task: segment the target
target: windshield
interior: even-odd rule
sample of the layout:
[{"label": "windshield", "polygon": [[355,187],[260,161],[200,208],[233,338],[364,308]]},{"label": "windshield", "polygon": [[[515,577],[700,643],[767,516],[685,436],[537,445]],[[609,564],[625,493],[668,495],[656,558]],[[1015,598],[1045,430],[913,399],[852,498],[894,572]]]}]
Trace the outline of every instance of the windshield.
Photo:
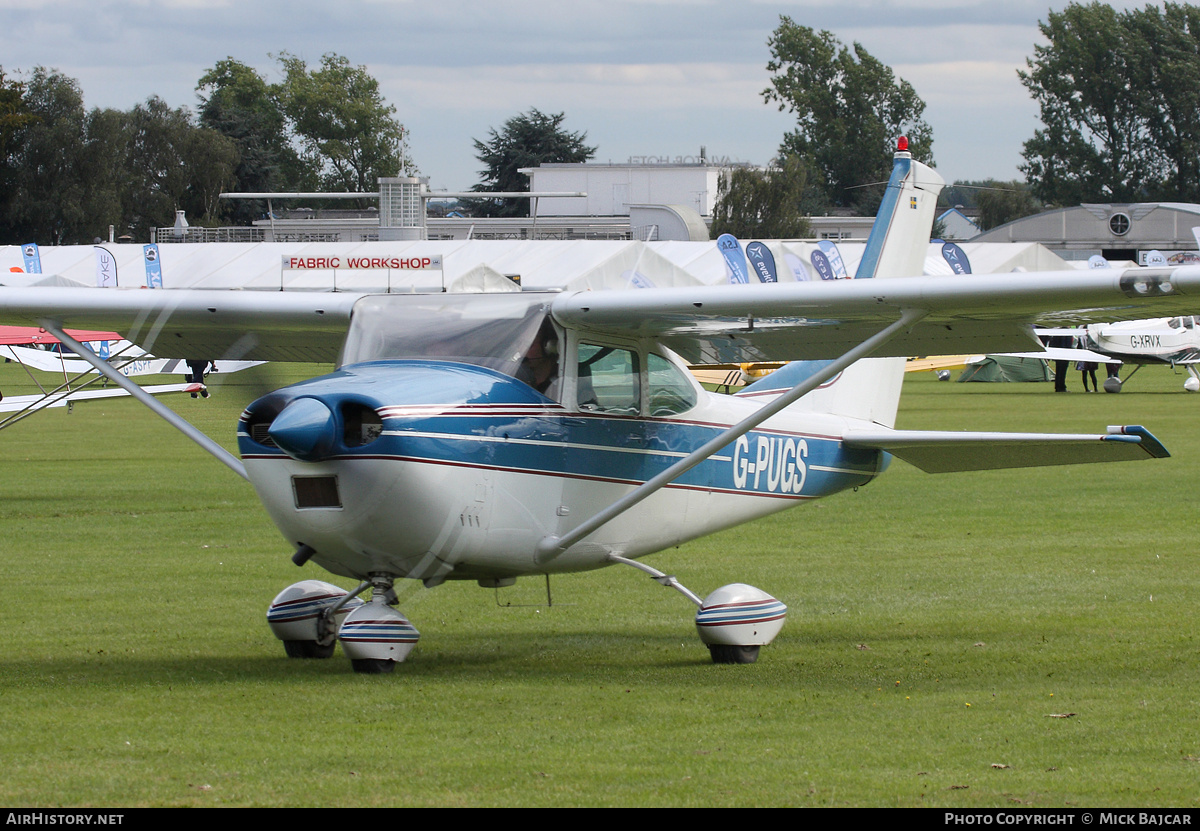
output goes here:
[{"label": "windshield", "polygon": [[535,352],[552,327],[547,320],[550,298],[547,294],[522,293],[492,293],[486,294],[374,295],[356,302],[339,366],[371,361],[393,359],[422,359],[451,361],[487,367],[514,377],[522,377],[522,365],[532,347]]}]

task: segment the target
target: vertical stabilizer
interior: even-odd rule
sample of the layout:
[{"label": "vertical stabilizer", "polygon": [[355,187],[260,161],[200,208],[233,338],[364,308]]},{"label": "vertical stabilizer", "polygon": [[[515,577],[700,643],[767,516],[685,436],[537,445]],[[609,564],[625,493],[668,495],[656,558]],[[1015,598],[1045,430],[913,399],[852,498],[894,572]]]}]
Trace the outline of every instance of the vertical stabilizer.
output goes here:
[{"label": "vertical stabilizer", "polygon": [[899,150],[895,155],[891,176],[855,277],[857,279],[920,275],[923,271],[924,261],[936,211],[937,196],[945,183],[938,173],[931,168],[913,159],[907,149],[907,140],[901,137]]},{"label": "vertical stabilizer", "polygon": [[[901,138],[888,185],[854,279],[918,276],[922,274],[936,210],[937,197],[945,182],[933,169],[913,159],[907,149],[907,139]],[[893,427],[903,378],[904,358],[878,358],[858,361],[828,384],[804,396],[788,410],[832,414]],[[795,374],[812,374],[806,366],[815,362],[799,362],[780,370],[780,378],[770,376],[746,388],[740,394],[759,394],[772,391]]]}]

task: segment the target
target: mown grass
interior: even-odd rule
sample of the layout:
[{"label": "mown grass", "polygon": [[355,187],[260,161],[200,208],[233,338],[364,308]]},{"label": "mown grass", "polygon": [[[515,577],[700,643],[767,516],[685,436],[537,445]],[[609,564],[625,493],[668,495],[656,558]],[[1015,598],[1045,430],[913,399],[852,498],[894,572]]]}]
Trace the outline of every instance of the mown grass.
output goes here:
[{"label": "mown grass", "polygon": [[[100,402],[49,413],[0,433],[0,553],[10,637],[0,661],[0,750],[6,762],[0,804],[37,806],[398,805],[621,805],[1196,806],[1200,795],[1200,641],[1194,621],[1200,590],[1193,515],[1200,472],[1199,397],[1182,393],[1182,376],[1148,368],[1120,395],[1053,394],[1049,384],[939,384],[926,375],[907,380],[899,424],[908,428],[1098,430],[1111,423],[1145,423],[1175,455],[1144,463],[928,476],[900,462],[870,486],[656,555],[651,561],[702,594],[734,580],[759,585],[790,605],[789,624],[754,666],[713,666],[694,635],[689,604],[628,568],[554,579],[552,608],[538,578],[498,592],[452,583],[433,590],[405,586],[402,608],[423,634],[410,660],[389,677],[355,676],[344,661],[289,662],[265,625],[265,606],[288,583],[320,572],[298,568],[249,488],[132,401]],[[172,398],[172,406],[232,448],[236,414],[252,395],[251,379],[232,376],[210,401]],[[0,390],[22,392],[13,367],[2,367]]]}]

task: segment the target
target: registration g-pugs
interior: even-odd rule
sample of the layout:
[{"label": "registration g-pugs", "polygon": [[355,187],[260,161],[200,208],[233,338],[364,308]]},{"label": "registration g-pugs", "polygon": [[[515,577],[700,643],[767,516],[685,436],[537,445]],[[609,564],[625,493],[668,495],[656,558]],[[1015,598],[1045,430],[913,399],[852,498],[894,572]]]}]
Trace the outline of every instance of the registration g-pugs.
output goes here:
[{"label": "registration g-pugs", "polygon": [[[310,563],[361,584],[351,593],[318,580],[304,580],[282,591],[269,607],[268,622],[293,657],[327,657],[339,641],[358,672],[386,672],[409,656],[418,631],[396,608],[395,580],[472,580],[485,587],[504,586],[523,576],[573,572],[621,564],[641,569],[695,603],[698,634],[716,662],[751,663],[782,627],[787,608],[765,591],[739,583],[701,597],[640,559],[658,550],[873,480],[894,454],[929,472],[1153,458],[1168,454],[1142,427],[1110,427],[1091,436],[893,430],[906,355],[1023,351],[1034,345],[1033,324],[1064,325],[1191,313],[1200,301],[1200,267],[937,277],[919,276],[942,179],[901,149],[854,280],[614,290],[399,294],[54,288],[4,289],[0,294],[0,322],[43,326],[69,345],[63,326],[114,329],[161,358],[203,358],[235,352],[246,360],[339,361],[335,372],[266,395],[245,408],[238,425],[239,460],[147,395],[148,403],[253,485],[298,567]],[[686,365],[781,360],[795,361],[733,396],[708,393],[694,381]]]}]

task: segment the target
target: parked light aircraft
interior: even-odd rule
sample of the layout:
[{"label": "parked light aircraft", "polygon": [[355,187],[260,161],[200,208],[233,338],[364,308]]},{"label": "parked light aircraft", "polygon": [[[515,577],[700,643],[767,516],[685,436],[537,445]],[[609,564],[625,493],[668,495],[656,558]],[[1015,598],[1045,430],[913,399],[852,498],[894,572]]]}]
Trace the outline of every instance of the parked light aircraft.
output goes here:
[{"label": "parked light aircraft", "polygon": [[1120,393],[1124,383],[1143,366],[1154,364],[1185,367],[1189,375],[1183,387],[1190,392],[1200,391],[1200,374],[1195,367],[1200,361],[1200,316],[1185,315],[1176,317],[1105,324],[1090,324],[1081,329],[1066,329],[1038,330],[1038,334],[1045,337],[1068,336],[1076,338],[1079,349],[1063,351],[1066,359],[1098,362],[1131,364],[1135,368],[1123,379],[1115,375],[1104,380],[1105,392]]},{"label": "parked light aircraft", "polygon": [[[69,374],[94,374],[95,370],[92,365],[69,350],[63,350],[58,339],[41,328],[0,326],[0,356],[41,371]],[[158,358],[113,332],[69,332],[74,338],[109,362],[125,376],[137,376],[167,374],[191,374],[184,360]],[[253,361],[223,361],[220,370],[231,373],[262,363]]]},{"label": "parked light aircraft", "polygon": [[[63,325],[113,328],[160,356],[220,355],[234,344],[249,359],[319,361],[341,354],[337,371],[269,394],[248,405],[238,423],[239,460],[175,417],[175,425],[252,483],[270,516],[295,550],[294,559],[361,582],[351,593],[314,579],[285,588],[270,606],[267,619],[291,656],[327,657],[338,639],[359,672],[385,672],[408,656],[419,633],[396,608],[395,580],[472,580],[491,588],[520,578],[627,564],[680,591],[698,608],[695,625],[715,661],[749,663],[783,626],[786,605],[762,590],[736,583],[701,597],[639,559],[661,549],[833,493],[869,483],[895,455],[931,472],[1163,457],[1166,449],[1140,426],[1087,434],[898,431],[893,428],[906,355],[1016,351],[1031,346],[1033,321],[1057,325],[1181,313],[1200,296],[1200,267],[866,280],[921,273],[941,178],[900,151],[855,280],[594,291],[378,295],[232,291],[27,288],[0,291],[0,320],[42,325],[69,344]],[[691,378],[684,362],[713,364],[797,360],[732,397],[708,393]]]},{"label": "parked light aircraft", "polygon": [[[131,393],[120,387],[97,389],[89,386],[98,380],[108,381],[90,363],[63,346],[56,336],[39,327],[0,326],[0,356],[30,369],[62,375],[63,383],[49,390],[45,389],[33,374],[28,375],[42,390],[41,394],[0,397],[0,412],[17,414],[0,421],[0,430],[39,410],[72,406],[77,402],[126,396]],[[193,379],[185,361],[177,359],[159,359],[141,349],[114,332],[71,330],[68,334],[92,353],[97,355],[114,369],[126,377],[162,374],[185,373],[190,379],[183,383],[149,385],[140,388],[150,395],[185,392],[195,397],[209,395],[206,385]],[[228,361],[221,366],[227,372],[236,372],[260,362]]]}]

